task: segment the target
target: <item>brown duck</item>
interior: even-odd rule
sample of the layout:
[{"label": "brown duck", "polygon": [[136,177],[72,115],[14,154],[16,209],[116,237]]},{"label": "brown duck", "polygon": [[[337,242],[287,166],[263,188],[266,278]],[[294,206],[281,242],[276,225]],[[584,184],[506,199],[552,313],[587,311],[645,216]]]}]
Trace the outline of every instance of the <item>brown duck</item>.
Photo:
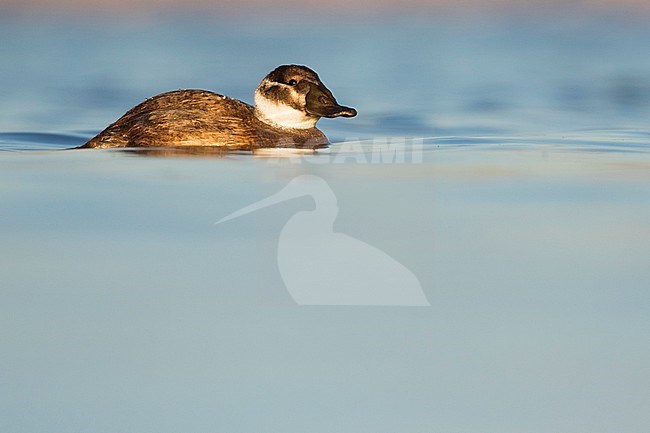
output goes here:
[{"label": "brown duck", "polygon": [[282,65],[263,78],[255,93],[255,107],[238,100],[205,90],[179,90],[163,93],[148,99],[137,105],[80,148],[149,147],[208,146],[242,150],[277,147],[317,148],[329,145],[327,138],[315,125],[321,117],[354,117],[357,113],[355,109],[339,105],[329,89],[325,87],[316,72],[304,66],[292,65]]}]

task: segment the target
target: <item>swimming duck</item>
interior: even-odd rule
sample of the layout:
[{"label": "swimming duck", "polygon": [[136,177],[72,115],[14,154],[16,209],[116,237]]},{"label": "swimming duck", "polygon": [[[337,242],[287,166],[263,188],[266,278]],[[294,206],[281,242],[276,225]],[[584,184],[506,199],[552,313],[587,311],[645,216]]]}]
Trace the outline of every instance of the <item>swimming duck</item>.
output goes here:
[{"label": "swimming duck", "polygon": [[357,113],[354,108],[339,105],[330,91],[322,82],[316,72],[304,66],[294,65],[283,65],[270,72],[261,82],[256,90],[254,107],[241,101],[205,90],[179,90],[163,93],[143,101],[82,146],[82,148],[207,146],[241,150],[275,147],[317,148],[329,145],[326,136],[314,126],[321,117],[354,117]]}]

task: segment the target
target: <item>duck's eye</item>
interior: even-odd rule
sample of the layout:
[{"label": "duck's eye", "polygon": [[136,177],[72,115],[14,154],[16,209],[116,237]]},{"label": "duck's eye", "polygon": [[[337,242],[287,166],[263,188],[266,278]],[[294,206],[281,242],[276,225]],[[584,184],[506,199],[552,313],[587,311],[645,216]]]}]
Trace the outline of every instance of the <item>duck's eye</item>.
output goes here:
[{"label": "duck's eye", "polygon": [[298,82],[294,79],[292,79],[288,81],[287,84],[291,86],[295,86],[297,83]]}]

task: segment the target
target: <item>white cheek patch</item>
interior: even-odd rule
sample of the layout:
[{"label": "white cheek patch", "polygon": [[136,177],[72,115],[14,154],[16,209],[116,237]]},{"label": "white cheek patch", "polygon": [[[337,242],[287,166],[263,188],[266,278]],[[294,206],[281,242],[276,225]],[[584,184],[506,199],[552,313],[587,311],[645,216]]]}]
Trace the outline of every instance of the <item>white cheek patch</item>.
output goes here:
[{"label": "white cheek patch", "polygon": [[255,92],[255,100],[256,112],[261,119],[265,122],[281,128],[309,129],[314,127],[318,119],[309,116],[305,113],[295,109],[285,104],[277,103],[266,98],[258,92]]}]

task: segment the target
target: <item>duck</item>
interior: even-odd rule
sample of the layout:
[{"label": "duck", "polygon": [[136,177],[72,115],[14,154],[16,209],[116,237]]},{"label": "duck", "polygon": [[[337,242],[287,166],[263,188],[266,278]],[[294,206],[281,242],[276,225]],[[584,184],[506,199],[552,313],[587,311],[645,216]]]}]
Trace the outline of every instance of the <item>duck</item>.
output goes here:
[{"label": "duck", "polygon": [[129,110],[121,117],[79,148],[170,147],[214,147],[237,150],[253,150],[261,148],[292,148],[315,149],[330,146],[327,137],[315,126],[320,118],[353,117],[357,115],[355,108],[339,105],[332,93],[323,83],[316,72],[304,65],[280,65],[263,78],[255,92],[253,106],[239,100],[206,90],[194,89],[183,89],[166,92],[147,99]]}]

